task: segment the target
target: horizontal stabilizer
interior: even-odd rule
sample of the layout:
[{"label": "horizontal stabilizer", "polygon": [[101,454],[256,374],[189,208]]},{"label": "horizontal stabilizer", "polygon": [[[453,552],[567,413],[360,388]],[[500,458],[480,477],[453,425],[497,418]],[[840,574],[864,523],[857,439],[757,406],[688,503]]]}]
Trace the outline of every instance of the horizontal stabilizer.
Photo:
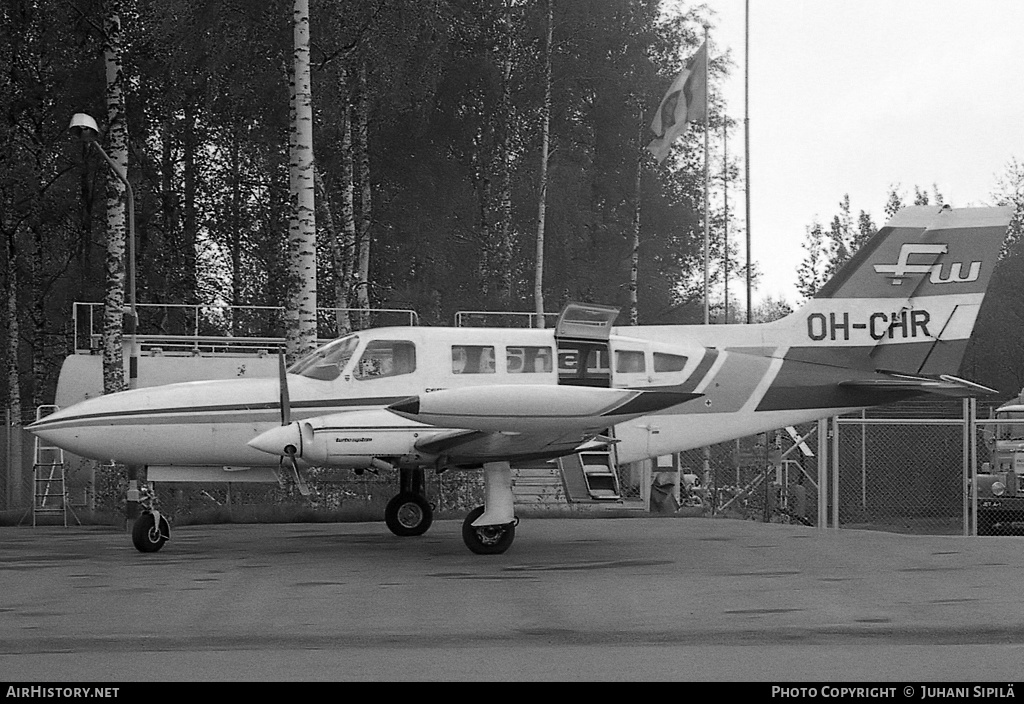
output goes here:
[{"label": "horizontal stabilizer", "polygon": [[941,375],[933,377],[891,373],[881,378],[863,379],[840,382],[840,387],[860,390],[882,392],[910,392],[933,393],[953,397],[962,398],[999,393],[994,389],[949,375]]}]

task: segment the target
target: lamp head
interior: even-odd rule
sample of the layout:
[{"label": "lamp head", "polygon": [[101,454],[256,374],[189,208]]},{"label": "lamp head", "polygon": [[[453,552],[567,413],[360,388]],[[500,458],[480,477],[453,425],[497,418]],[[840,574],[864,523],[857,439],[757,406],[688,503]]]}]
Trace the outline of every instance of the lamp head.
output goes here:
[{"label": "lamp head", "polygon": [[70,133],[75,137],[85,142],[91,142],[96,141],[99,131],[97,123],[90,115],[83,113],[77,113],[73,115],[69,128]]}]

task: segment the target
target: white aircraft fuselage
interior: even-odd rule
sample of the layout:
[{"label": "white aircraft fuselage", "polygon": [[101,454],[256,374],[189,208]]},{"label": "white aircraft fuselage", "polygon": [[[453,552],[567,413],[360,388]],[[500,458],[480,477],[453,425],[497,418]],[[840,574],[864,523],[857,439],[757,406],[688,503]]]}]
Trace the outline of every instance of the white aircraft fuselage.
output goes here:
[{"label": "white aircraft fuselage", "polygon": [[[968,397],[986,389],[956,376],[1013,213],[1009,208],[915,207],[901,210],[804,307],[779,321],[757,325],[612,327],[618,309],[586,304],[567,304],[554,329],[393,327],[361,331],[333,341],[299,361],[277,379],[242,379],[175,384],[94,398],[59,411],[31,426],[35,434],[78,455],[132,465],[233,470],[290,465],[299,481],[302,466],[391,467],[403,471],[403,490],[385,515],[394,533],[412,535],[427,529],[430,513],[419,479],[406,479],[425,468],[484,468],[487,505],[467,518],[463,537],[473,551],[504,551],[514,534],[510,465],[518,461],[553,459],[614,438],[619,463],[638,461],[928,393]],[[156,550],[166,536],[152,520],[149,544]]]}]

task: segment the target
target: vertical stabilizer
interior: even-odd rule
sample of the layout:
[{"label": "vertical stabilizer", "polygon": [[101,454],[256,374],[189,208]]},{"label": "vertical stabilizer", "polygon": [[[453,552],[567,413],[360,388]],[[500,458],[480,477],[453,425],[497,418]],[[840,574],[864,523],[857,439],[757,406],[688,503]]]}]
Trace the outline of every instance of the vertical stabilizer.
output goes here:
[{"label": "vertical stabilizer", "polygon": [[790,360],[919,374],[956,374],[1000,252],[1012,214],[1010,207],[961,208],[918,206],[900,210],[803,308],[789,317],[796,337],[786,357]]}]

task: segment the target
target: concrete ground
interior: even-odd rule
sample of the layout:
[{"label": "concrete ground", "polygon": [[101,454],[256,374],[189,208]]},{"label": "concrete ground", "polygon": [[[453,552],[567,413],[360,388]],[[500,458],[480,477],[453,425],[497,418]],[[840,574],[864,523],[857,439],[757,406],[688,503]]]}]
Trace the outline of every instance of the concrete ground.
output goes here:
[{"label": "concrete ground", "polygon": [[858,530],[828,531],[744,520],[647,518],[524,519],[511,549],[502,556],[475,556],[462,545],[459,521],[438,521],[424,537],[398,539],[381,523],[192,526],[178,529],[161,552],[138,554],[124,531],[103,527],[0,527],[0,681],[123,682],[154,680],[559,680],[830,682],[870,681],[943,682],[1019,680],[1024,649],[1024,537],[913,536]]}]

